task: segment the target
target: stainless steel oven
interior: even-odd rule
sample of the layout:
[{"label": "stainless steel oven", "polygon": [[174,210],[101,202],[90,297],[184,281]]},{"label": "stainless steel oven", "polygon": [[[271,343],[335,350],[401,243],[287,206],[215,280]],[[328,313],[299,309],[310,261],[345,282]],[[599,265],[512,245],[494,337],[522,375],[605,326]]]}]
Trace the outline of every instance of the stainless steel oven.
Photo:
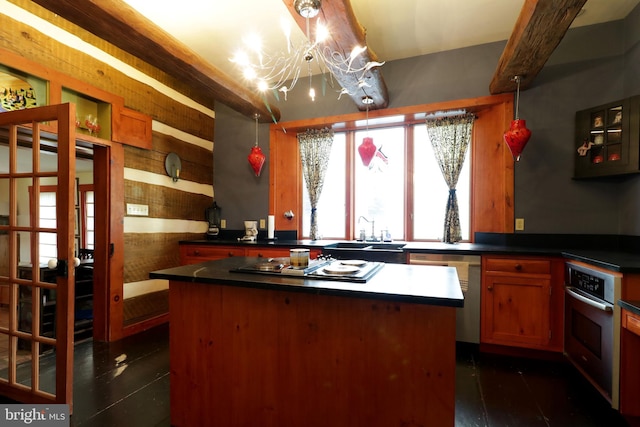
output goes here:
[{"label": "stainless steel oven", "polygon": [[619,344],[620,310],[616,303],[620,297],[621,275],[581,263],[568,262],[565,290],[565,353],[570,362],[609,400],[614,408],[618,408],[619,366]]}]

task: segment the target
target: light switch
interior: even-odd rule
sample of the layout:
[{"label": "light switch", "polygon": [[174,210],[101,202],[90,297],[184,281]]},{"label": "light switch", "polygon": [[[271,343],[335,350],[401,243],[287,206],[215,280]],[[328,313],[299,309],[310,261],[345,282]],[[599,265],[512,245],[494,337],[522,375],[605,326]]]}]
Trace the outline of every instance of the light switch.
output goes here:
[{"label": "light switch", "polygon": [[127,215],[132,216],[149,216],[149,209],[148,205],[136,204],[127,203],[126,207],[127,209]]}]

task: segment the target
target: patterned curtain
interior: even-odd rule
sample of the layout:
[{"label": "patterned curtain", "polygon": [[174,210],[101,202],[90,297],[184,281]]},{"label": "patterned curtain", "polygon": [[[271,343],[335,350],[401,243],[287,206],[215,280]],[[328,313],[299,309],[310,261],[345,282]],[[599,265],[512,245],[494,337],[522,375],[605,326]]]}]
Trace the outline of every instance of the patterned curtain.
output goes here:
[{"label": "patterned curtain", "polygon": [[434,154],[439,165],[445,181],[449,188],[449,194],[445,214],[443,242],[454,243],[461,240],[459,212],[456,194],[456,187],[471,138],[474,118],[473,113],[447,117],[426,118],[426,122],[429,138],[433,147]]},{"label": "patterned curtain", "polygon": [[327,128],[323,129],[311,129],[297,135],[301,157],[303,174],[310,199],[311,209],[310,232],[310,238],[315,241],[318,237],[317,212],[317,205],[321,194],[325,176],[329,161],[333,139],[333,131]]}]

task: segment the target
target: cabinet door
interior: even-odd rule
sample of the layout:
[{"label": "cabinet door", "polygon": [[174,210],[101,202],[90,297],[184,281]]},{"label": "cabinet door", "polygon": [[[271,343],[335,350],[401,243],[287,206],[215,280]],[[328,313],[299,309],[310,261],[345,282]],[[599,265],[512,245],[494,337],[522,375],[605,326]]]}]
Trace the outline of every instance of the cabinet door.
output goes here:
[{"label": "cabinet door", "polygon": [[482,290],[482,342],[492,344],[537,348],[547,345],[550,338],[550,280],[546,278],[538,278],[504,275],[498,275],[486,274]]}]

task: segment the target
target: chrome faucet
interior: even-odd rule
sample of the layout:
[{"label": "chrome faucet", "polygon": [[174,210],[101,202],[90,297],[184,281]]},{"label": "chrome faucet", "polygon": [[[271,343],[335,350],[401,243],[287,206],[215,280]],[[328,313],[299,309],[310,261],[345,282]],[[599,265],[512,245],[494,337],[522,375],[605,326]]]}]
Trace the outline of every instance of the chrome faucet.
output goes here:
[{"label": "chrome faucet", "polygon": [[360,222],[360,220],[364,219],[366,222],[371,224],[371,235],[369,239],[365,239],[365,241],[377,241],[377,239],[375,235],[375,221],[373,220],[369,220],[365,217],[364,216],[360,216],[358,220],[358,225]]}]

